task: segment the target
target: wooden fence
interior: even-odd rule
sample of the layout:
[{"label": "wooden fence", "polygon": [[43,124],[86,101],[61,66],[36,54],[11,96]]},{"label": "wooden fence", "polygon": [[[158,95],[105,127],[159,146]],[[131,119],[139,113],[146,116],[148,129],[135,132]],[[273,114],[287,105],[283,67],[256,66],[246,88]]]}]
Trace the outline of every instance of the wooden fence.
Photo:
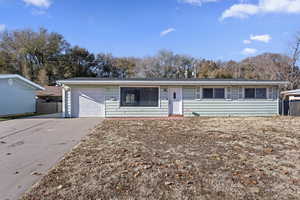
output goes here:
[{"label": "wooden fence", "polygon": [[289,106],[289,114],[292,116],[300,116],[300,101],[298,100],[294,100],[296,101],[290,101]]},{"label": "wooden fence", "polygon": [[39,114],[49,114],[58,113],[62,112],[62,103],[60,102],[45,102],[37,101],[36,104],[36,113]]}]

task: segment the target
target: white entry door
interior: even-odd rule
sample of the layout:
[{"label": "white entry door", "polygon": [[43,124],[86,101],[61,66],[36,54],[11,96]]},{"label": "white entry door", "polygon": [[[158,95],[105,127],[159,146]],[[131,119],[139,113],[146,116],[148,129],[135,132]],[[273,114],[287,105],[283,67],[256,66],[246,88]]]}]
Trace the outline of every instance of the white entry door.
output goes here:
[{"label": "white entry door", "polygon": [[77,89],[72,89],[71,93],[72,95],[71,103],[72,105],[72,117],[104,117],[104,94],[103,89],[99,88],[79,88]]},{"label": "white entry door", "polygon": [[169,88],[169,114],[172,115],[182,115],[182,88]]}]

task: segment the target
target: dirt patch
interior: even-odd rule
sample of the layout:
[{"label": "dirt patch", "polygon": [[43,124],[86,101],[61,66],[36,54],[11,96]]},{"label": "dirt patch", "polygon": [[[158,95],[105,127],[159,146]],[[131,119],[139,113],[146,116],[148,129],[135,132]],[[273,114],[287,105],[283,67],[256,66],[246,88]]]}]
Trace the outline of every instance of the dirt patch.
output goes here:
[{"label": "dirt patch", "polygon": [[24,200],[47,199],[161,199],[291,199],[300,199],[300,118],[280,117],[265,118],[259,117],[249,118],[186,118],[182,120],[132,120],[124,121],[106,120],[99,126],[85,139],[52,170],[28,193],[23,198]]},{"label": "dirt patch", "polygon": [[8,146],[9,147],[15,147],[20,146],[24,144],[24,141],[20,141],[16,142]]}]

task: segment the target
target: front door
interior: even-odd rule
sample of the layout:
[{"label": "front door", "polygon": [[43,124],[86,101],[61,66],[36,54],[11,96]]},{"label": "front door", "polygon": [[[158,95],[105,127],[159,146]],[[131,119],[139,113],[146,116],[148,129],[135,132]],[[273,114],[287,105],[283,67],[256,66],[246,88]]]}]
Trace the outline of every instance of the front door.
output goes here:
[{"label": "front door", "polygon": [[182,88],[169,88],[169,115],[182,115]]}]

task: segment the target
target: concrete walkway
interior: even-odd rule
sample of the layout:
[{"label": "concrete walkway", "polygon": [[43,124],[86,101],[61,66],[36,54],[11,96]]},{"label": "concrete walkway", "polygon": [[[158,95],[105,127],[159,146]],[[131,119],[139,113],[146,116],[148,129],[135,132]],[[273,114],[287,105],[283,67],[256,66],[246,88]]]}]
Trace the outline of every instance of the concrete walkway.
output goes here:
[{"label": "concrete walkway", "polygon": [[64,119],[51,116],[44,116],[42,117],[36,117],[0,122],[0,199],[9,200],[13,200],[17,199],[35,183],[68,152],[80,141],[82,137],[86,136],[93,127],[98,124],[101,123],[102,119],[98,118]]}]

